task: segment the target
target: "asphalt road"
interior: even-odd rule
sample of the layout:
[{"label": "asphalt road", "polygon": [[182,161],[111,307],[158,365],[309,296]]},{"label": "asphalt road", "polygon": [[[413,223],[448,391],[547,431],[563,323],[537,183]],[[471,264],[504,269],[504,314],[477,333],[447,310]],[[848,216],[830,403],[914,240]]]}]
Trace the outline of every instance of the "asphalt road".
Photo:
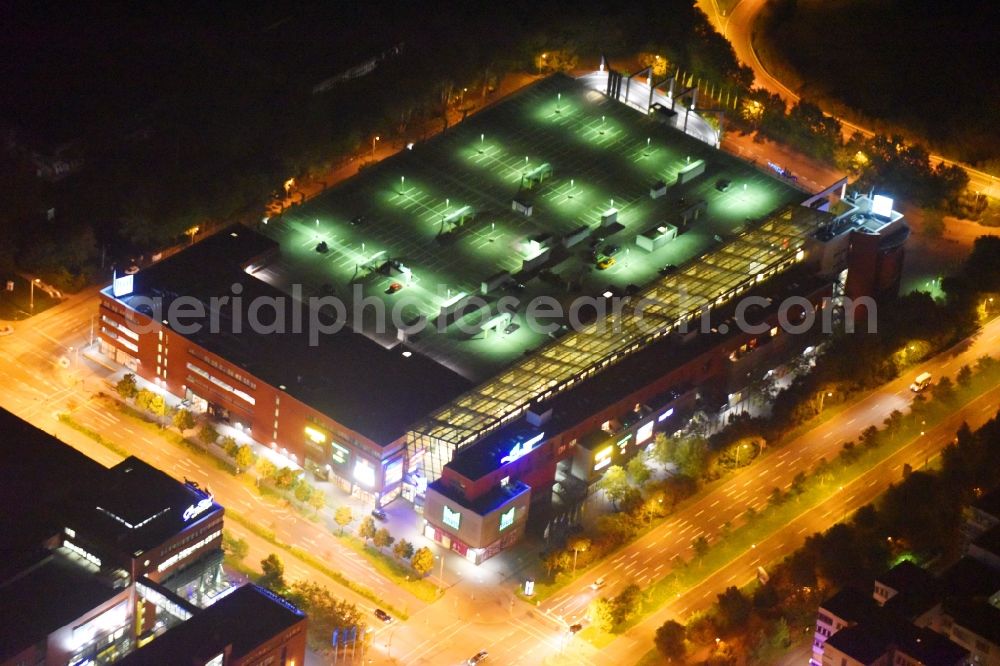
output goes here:
[{"label": "asphalt road", "polygon": [[[912,395],[907,386],[922,371],[931,372],[936,379],[946,374],[954,376],[962,365],[974,363],[980,356],[1000,349],[1000,319],[992,321],[976,335],[911,370],[908,374],[875,390],[846,408],[837,416],[795,439],[776,453],[764,456],[749,466],[727,477],[657,528],[616,553],[612,558],[596,566],[591,572],[542,604],[542,609],[568,623],[584,618],[588,603],[598,594],[611,596],[632,582],[645,586],[669,573],[671,558],[690,559],[692,542],[703,534],[712,542],[726,522],[736,527],[748,507],[763,508],[773,487],[787,489],[798,472],[810,470],[819,458],[834,459],[845,441],[854,440],[868,425],[880,425],[893,409],[906,410]],[[826,527],[843,517],[836,505],[810,514],[808,525],[797,522],[802,535]],[[745,582],[741,578],[749,569],[736,567],[731,573],[711,576],[716,588],[707,589],[702,596],[709,600],[728,585]],[[863,493],[855,493],[846,498],[855,509],[885,488],[890,479],[880,477]],[[962,415],[984,420],[996,412],[998,394],[993,392],[994,399],[976,403],[971,409],[978,410],[974,415],[964,410]],[[918,442],[906,449],[920,462],[940,448],[936,441]],[[590,589],[590,584],[599,576],[607,581],[600,593]],[[780,547],[757,556],[765,563],[781,552]],[[677,606],[688,613],[697,608]],[[785,552],[794,547],[789,540]]]},{"label": "asphalt road", "polygon": [[[752,34],[755,17],[766,3],[766,0],[740,0],[728,15],[724,15],[715,0],[698,0],[697,5],[704,11],[718,31],[729,40],[739,60],[753,70],[755,78],[754,84],[779,95],[790,104],[797,102],[799,97],[794,90],[768,72],[760,60],[752,45]],[[942,163],[961,167],[969,176],[971,190],[988,194],[993,197],[1000,197],[1000,186],[996,184],[997,179],[989,174],[964,164],[935,155],[931,155],[932,164]],[[874,132],[838,117],[844,128],[845,136],[858,132],[871,137]]]}]

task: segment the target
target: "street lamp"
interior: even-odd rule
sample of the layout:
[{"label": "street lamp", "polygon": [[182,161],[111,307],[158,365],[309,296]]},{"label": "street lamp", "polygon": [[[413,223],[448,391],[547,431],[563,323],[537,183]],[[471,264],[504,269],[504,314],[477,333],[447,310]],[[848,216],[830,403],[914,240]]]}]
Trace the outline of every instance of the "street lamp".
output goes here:
[{"label": "street lamp", "polygon": [[30,281],[30,288],[29,309],[33,314],[34,302],[33,295],[35,283],[40,283],[40,279],[35,278]]},{"label": "street lamp", "polygon": [[376,160],[375,159],[375,151],[376,143],[380,140],[380,136],[377,135],[372,138],[371,157],[372,161]]}]

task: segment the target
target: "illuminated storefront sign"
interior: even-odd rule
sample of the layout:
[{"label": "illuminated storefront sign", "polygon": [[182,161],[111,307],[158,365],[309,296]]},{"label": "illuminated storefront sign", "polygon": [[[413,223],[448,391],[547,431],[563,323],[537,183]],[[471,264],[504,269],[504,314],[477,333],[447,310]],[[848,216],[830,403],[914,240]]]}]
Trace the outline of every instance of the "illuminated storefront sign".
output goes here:
[{"label": "illuminated storefront sign", "polygon": [[117,298],[129,295],[133,292],[133,286],[134,276],[132,275],[114,276],[112,288],[113,296]]},{"label": "illuminated storefront sign", "polygon": [[384,480],[385,485],[393,484],[401,480],[403,475],[403,464],[402,460],[398,460],[387,465],[385,469]]},{"label": "illuminated storefront sign", "polygon": [[624,449],[628,444],[631,439],[631,433],[622,438],[617,442],[617,446],[621,449],[625,450]]},{"label": "illuminated storefront sign", "polygon": [[516,507],[512,507],[507,511],[500,515],[499,526],[499,530],[501,531],[509,527],[513,524],[514,520],[515,513]]},{"label": "illuminated storefront sign", "polygon": [[654,424],[651,420],[650,422],[645,424],[638,429],[636,435],[636,444],[641,444],[652,437]]},{"label": "illuminated storefront sign", "polygon": [[445,525],[457,530],[460,528],[461,516],[460,512],[452,511],[448,506],[443,506],[442,519]]},{"label": "illuminated storefront sign", "polygon": [[191,505],[184,510],[182,517],[185,522],[189,521],[211,508],[214,499],[210,496],[201,500],[196,504]]},{"label": "illuminated storefront sign", "polygon": [[362,459],[358,459],[355,464],[353,472],[354,478],[360,483],[371,488],[375,483],[375,468],[367,461]]},{"label": "illuminated storefront sign", "polygon": [[313,442],[317,444],[324,444],[327,440],[327,436],[319,430],[310,426],[305,426],[305,435]]},{"label": "illuminated storefront sign", "polygon": [[543,432],[525,441],[519,442],[512,447],[507,455],[501,458],[500,462],[504,464],[512,462],[517,460],[530,452],[534,446],[544,438],[544,432]]},{"label": "illuminated storefront sign", "polygon": [[674,407],[667,410],[657,418],[657,422],[662,422],[674,414]]},{"label": "illuminated storefront sign", "polygon": [[887,197],[883,195],[876,195],[873,197],[871,210],[872,214],[879,217],[887,218],[891,218],[892,210],[894,202],[892,198]]},{"label": "illuminated storefront sign", "polygon": [[345,447],[335,442],[331,443],[331,459],[333,463],[342,464],[346,464],[348,460],[350,451]]},{"label": "illuminated storefront sign", "polygon": [[595,461],[594,470],[597,471],[603,469],[611,464],[613,448],[609,445],[595,454]]}]

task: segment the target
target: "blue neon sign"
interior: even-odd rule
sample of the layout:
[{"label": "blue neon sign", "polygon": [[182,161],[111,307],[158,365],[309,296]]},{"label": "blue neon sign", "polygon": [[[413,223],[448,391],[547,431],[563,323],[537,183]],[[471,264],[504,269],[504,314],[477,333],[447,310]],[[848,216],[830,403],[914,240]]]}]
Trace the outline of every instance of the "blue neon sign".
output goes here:
[{"label": "blue neon sign", "polygon": [[509,463],[515,461],[531,452],[534,446],[544,438],[544,432],[543,432],[527,440],[519,442],[511,448],[507,455],[503,456],[500,461],[503,464]]}]

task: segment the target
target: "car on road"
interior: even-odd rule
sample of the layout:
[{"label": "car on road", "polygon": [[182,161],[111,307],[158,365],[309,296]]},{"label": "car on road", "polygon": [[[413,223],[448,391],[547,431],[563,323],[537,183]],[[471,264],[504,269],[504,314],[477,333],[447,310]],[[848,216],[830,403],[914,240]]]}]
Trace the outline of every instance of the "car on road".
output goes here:
[{"label": "car on road", "polygon": [[394,294],[403,288],[402,283],[396,282],[392,282],[386,290],[385,293],[388,294]]},{"label": "car on road", "polygon": [[616,259],[613,257],[604,257],[597,261],[596,268],[599,270],[605,270],[616,264]]},{"label": "car on road", "polygon": [[590,586],[592,590],[598,590],[604,587],[606,583],[605,577],[600,577],[594,581]]},{"label": "car on road", "polygon": [[392,617],[382,609],[378,608],[374,610],[374,615],[380,620],[384,623],[388,623],[392,622]]},{"label": "car on road", "polygon": [[489,653],[485,650],[481,650],[473,656],[469,658],[466,662],[468,666],[475,666],[480,663],[487,659]]},{"label": "car on road", "polygon": [[568,630],[570,634],[575,634],[582,630],[583,626],[582,623],[576,623],[569,626]]},{"label": "car on road", "polygon": [[381,521],[387,521],[387,515],[385,511],[381,508],[376,508],[371,511],[371,515],[375,518]]},{"label": "car on road", "polygon": [[358,215],[351,219],[350,224],[352,226],[359,226],[363,224],[366,220],[365,215]]},{"label": "car on road", "polygon": [[915,393],[920,393],[929,386],[932,378],[931,372],[924,372],[917,376],[914,381],[910,386],[910,390]]},{"label": "car on road", "polygon": [[720,192],[724,192],[728,191],[731,187],[731,181],[727,179],[719,179],[716,183],[716,189]]},{"label": "car on road", "polygon": [[665,276],[670,275],[674,273],[678,270],[676,265],[668,264],[659,269],[659,274]]},{"label": "car on road", "polygon": [[610,257],[616,255],[620,251],[620,247],[618,245],[610,244],[605,246],[603,250],[603,254]]}]

